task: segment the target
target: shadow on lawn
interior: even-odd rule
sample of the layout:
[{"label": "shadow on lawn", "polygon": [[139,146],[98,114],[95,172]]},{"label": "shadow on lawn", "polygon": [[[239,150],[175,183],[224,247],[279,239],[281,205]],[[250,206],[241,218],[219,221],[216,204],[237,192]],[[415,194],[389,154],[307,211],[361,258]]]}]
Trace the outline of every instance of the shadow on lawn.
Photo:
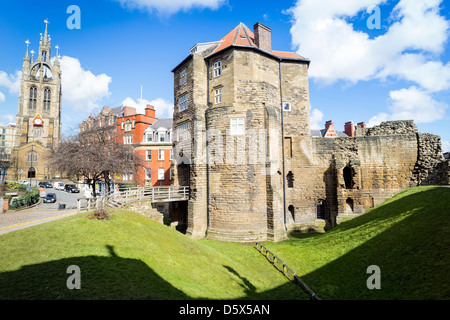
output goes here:
[{"label": "shadow on lawn", "polygon": [[[111,257],[94,256],[76,257],[63,259],[25,266],[18,270],[0,274],[0,300],[190,300],[194,299],[173,286],[158,275],[142,261],[133,259],[122,258],[117,255],[112,246],[106,246]],[[227,270],[237,278],[239,283],[244,289],[245,296],[237,299],[244,299],[269,300],[275,297],[293,299],[306,299],[302,292],[290,282],[270,290],[263,292],[256,292],[256,288],[245,278],[240,275],[232,267],[224,266]],[[74,265],[80,268],[80,278],[81,290],[67,288],[67,280],[73,275],[73,271],[67,273],[67,269]],[[197,298],[197,300],[208,300],[208,298]],[[72,279],[68,282],[73,283]]]},{"label": "shadow on lawn", "polygon": [[[177,300],[189,299],[184,293],[174,287],[159,276],[143,262],[139,260],[122,258],[116,255],[112,246],[107,246],[111,257],[92,256],[68,258],[34,265],[25,266],[16,271],[0,273],[0,297],[4,300],[73,300],[82,300],[86,299],[93,300],[140,300],[145,299],[162,300],[166,299]],[[67,267],[75,265],[80,268],[81,290],[71,290],[67,288],[67,280],[73,273],[67,273]]]}]

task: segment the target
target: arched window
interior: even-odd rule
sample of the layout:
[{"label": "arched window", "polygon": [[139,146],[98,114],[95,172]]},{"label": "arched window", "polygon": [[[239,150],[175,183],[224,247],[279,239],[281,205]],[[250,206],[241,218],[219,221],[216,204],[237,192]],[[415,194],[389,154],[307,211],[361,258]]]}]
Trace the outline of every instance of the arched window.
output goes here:
[{"label": "arched window", "polygon": [[33,87],[30,88],[29,103],[29,109],[35,110],[36,109],[37,101],[37,88],[33,86]]},{"label": "arched window", "polygon": [[50,110],[51,94],[51,90],[48,88],[47,87],[44,91],[44,101],[43,110],[46,111]]}]

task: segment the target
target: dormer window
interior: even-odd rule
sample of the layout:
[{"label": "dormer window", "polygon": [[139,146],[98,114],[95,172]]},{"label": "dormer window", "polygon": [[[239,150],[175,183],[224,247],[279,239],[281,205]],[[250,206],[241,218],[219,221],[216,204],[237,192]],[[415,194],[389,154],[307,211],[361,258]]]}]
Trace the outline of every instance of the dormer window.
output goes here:
[{"label": "dormer window", "polygon": [[146,135],[146,142],[153,142],[153,132],[151,131],[149,132],[147,132]]},{"label": "dormer window", "polygon": [[159,137],[159,142],[165,142],[165,136],[166,136],[165,132],[160,132]]}]

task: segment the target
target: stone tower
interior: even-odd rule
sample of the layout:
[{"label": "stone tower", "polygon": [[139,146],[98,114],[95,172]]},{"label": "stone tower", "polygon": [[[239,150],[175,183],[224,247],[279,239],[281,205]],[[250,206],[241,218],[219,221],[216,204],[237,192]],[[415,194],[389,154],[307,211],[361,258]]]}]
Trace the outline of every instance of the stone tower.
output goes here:
[{"label": "stone tower", "polygon": [[258,241],[279,241],[286,238],[287,211],[286,194],[283,177],[289,164],[283,155],[283,149],[293,149],[284,141],[287,137],[290,144],[301,143],[305,140],[304,147],[308,154],[310,146],[308,75],[309,60],[294,53],[272,50],[271,29],[259,23],[255,24],[253,33],[245,24],[241,23],[219,41],[196,44],[190,51],[190,55],[174,69],[174,126],[175,184],[191,187],[191,197],[187,210],[187,233],[193,237],[229,241],[253,242]]},{"label": "stone tower", "polygon": [[33,61],[34,57],[30,58],[29,49],[27,40],[27,50],[23,62],[22,76],[20,86],[19,104],[17,118],[16,117],[17,131],[16,148],[32,142],[37,142],[46,148],[51,148],[55,147],[60,138],[61,132],[61,73],[58,52],[53,63],[51,61],[51,39],[47,32],[48,21],[45,21],[46,25],[44,35],[41,34],[37,59]]},{"label": "stone tower", "polygon": [[51,39],[47,31],[49,21],[45,20],[45,33],[40,35],[39,49],[36,60],[33,51],[29,52],[29,43],[27,39],[27,49],[23,60],[22,77],[20,81],[20,90],[18,108],[16,119],[16,135],[13,154],[16,161],[13,170],[9,170],[9,178],[28,179],[34,179],[38,180],[49,179],[53,177],[47,158],[52,149],[56,148],[61,136],[61,100],[62,96],[61,85],[61,73],[58,50],[58,45],[55,59],[51,59]]}]

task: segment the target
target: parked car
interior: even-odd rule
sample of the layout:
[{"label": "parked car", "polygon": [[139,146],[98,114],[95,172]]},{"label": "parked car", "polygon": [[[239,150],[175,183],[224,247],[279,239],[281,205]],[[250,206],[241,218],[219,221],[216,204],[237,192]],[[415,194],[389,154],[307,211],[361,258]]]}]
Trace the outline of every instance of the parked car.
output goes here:
[{"label": "parked car", "polygon": [[29,183],[29,180],[22,180],[18,181],[19,184],[24,185],[29,185],[30,181]]},{"label": "parked car", "polygon": [[64,188],[65,191],[71,193],[78,193],[80,192],[78,188],[73,184],[66,184]]},{"label": "parked car", "polygon": [[54,186],[55,190],[59,190],[64,191],[64,186],[65,186],[63,182],[57,182],[53,184],[55,185]]},{"label": "parked car", "polygon": [[53,188],[53,185],[49,182],[40,182],[39,185],[40,188]]},{"label": "parked car", "polygon": [[47,194],[45,198],[43,200],[44,203],[55,203],[57,201],[56,194],[54,193],[50,193],[48,194]]}]

